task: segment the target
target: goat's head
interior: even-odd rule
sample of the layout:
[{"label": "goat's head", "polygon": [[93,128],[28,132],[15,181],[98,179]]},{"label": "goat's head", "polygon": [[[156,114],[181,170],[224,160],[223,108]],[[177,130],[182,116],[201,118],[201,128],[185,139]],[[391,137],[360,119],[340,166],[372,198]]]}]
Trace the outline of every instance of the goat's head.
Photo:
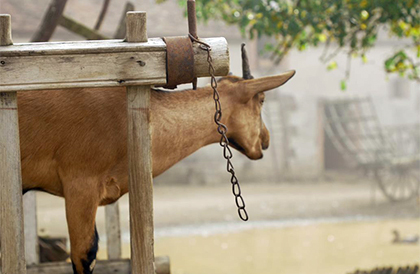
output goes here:
[{"label": "goat's head", "polygon": [[231,76],[226,76],[219,81],[220,90],[228,95],[230,102],[235,102],[235,106],[231,106],[230,116],[226,120],[228,127],[228,136],[231,146],[239,151],[251,159],[255,160],[263,158],[263,150],[267,149],[269,145],[269,133],[262,119],[261,113],[263,104],[265,99],[265,92],[281,86],[294,76],[295,71],[290,71],[274,76],[265,77],[254,79],[250,72],[248,60],[244,46],[242,43],[242,59],[243,77]]}]

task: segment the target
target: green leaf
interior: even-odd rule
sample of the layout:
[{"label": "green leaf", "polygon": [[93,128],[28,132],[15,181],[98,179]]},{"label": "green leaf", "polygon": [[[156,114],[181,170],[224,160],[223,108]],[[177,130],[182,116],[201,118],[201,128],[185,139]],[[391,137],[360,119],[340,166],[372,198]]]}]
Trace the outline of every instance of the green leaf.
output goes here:
[{"label": "green leaf", "polygon": [[345,91],[347,89],[347,85],[346,80],[341,80],[340,85],[342,91]]},{"label": "green leaf", "polygon": [[365,65],[368,61],[368,60],[365,54],[362,54],[361,58],[362,58],[363,63],[365,63]]},{"label": "green leaf", "polygon": [[332,70],[336,69],[338,66],[336,61],[332,61],[332,63],[331,61],[327,67],[327,70],[331,71]]}]

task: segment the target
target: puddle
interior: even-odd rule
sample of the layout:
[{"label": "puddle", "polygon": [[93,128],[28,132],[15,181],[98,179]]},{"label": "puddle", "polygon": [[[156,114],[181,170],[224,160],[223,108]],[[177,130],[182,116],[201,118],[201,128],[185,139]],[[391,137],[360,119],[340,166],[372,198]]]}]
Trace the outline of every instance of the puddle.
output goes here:
[{"label": "puddle", "polygon": [[[396,229],[400,231],[402,235],[420,234],[420,219],[372,221],[357,222],[303,223],[296,226],[279,226],[259,228],[240,229],[236,232],[230,227],[227,233],[213,233],[201,235],[163,236],[157,235],[155,242],[155,255],[170,255],[172,274],[274,274],[289,273],[305,274],[348,273],[358,268],[370,268],[381,266],[416,264],[420,264],[420,244],[397,245],[392,243],[392,230]],[[125,242],[123,256],[129,256],[129,245]]]}]

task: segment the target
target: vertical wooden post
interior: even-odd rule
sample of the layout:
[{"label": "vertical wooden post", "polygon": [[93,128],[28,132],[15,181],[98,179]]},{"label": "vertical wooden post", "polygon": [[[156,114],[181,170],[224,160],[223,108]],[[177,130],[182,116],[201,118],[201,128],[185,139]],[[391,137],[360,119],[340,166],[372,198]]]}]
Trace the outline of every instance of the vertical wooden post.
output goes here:
[{"label": "vertical wooden post", "polygon": [[[150,86],[133,86],[127,88],[128,128],[128,153],[129,175],[129,192],[130,222],[132,273],[141,274],[154,274],[154,242],[153,213],[153,191],[152,170],[151,147],[150,108],[150,100],[151,90]],[[126,20],[127,26],[127,42],[147,42],[146,21],[146,12],[128,12]]]},{"label": "vertical wooden post", "polygon": [[25,237],[25,247],[26,265],[34,265],[39,264],[39,247],[37,229],[37,213],[36,194],[34,191],[27,192],[23,198],[24,216],[24,221],[25,227],[24,225]]},{"label": "vertical wooden post", "polygon": [[120,222],[119,205],[118,201],[113,204],[105,206],[105,220],[107,239],[107,251],[109,260],[115,260],[121,258],[121,237]]},{"label": "vertical wooden post", "polygon": [[325,119],[324,117],[325,113],[325,105],[323,100],[318,100],[317,105],[317,114],[318,118],[317,127],[317,142],[318,148],[317,146],[318,154],[318,162],[317,171],[319,178],[323,178],[325,175],[325,131],[324,127]]},{"label": "vertical wooden post", "polygon": [[[1,207],[0,212],[0,229],[2,261],[2,274],[26,274],[25,255],[24,233],[23,218],[22,195],[22,185],[21,176],[19,130],[18,126],[17,95],[16,91],[8,93],[0,93],[0,203]],[[0,15],[0,46],[5,46],[13,44],[11,36],[11,19],[10,15]],[[6,62],[0,65],[7,65]]]}]

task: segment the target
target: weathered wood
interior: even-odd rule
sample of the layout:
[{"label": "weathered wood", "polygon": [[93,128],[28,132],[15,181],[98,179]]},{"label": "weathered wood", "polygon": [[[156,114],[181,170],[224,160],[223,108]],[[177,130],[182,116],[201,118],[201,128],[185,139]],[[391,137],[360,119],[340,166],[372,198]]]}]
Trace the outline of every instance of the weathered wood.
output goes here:
[{"label": "weathered wood", "polygon": [[57,42],[35,43],[19,43],[12,45],[14,46],[0,48],[0,56],[3,57],[32,56],[64,55],[83,54],[96,54],[107,53],[130,52],[145,52],[166,51],[166,46],[163,40],[159,38],[150,38],[147,43],[127,43],[122,40],[113,39],[115,40],[95,41],[77,41]]},{"label": "weathered wood", "polygon": [[33,191],[25,194],[23,198],[24,208],[24,223],[25,239],[25,243],[26,265],[32,265],[40,263],[39,254],[39,248],[37,230],[37,214],[36,193]]},{"label": "weathered wood", "polygon": [[133,272],[140,274],[149,274],[153,273],[153,259],[154,255],[153,236],[153,200],[152,177],[151,148],[150,123],[150,86],[134,86],[132,87],[127,87],[128,113],[128,148],[129,170],[129,196],[130,218],[131,249]]},{"label": "weathered wood", "polygon": [[108,259],[113,260],[121,258],[121,237],[120,222],[119,205],[118,201],[113,204],[109,205],[105,207],[105,221],[107,240],[107,247]]},{"label": "weathered wood", "polygon": [[127,12],[126,20],[127,36],[127,41],[130,42],[146,42],[148,41],[146,20],[147,20],[146,12],[139,12],[133,11],[131,12]]},{"label": "weathered wood", "polygon": [[[96,274],[114,274],[116,273],[121,274],[138,274],[131,270],[131,265],[130,260],[127,259],[123,260],[97,261],[94,272]],[[29,266],[27,272],[29,274],[52,274],[50,273],[59,274],[73,274],[71,264],[67,263],[45,263],[39,265],[33,266]],[[156,274],[170,274],[170,262],[168,257],[156,257]]]},{"label": "weathered wood", "polygon": [[13,44],[11,32],[11,16],[8,14],[0,14],[0,46],[8,46]]},{"label": "weathered wood", "polygon": [[61,26],[72,32],[85,38],[89,40],[102,40],[107,39],[109,38],[95,31],[71,18],[64,15],[62,15],[59,21],[60,26]]},{"label": "weathered wood", "polygon": [[113,37],[116,39],[120,39],[125,38],[126,34],[126,16],[127,12],[132,11],[134,11],[134,6],[131,2],[127,2],[125,6],[125,8],[119,22],[118,27]]},{"label": "weathered wood", "polygon": [[107,11],[109,6],[110,0],[104,0],[104,2],[101,11],[94,28],[95,30],[99,30],[101,26]]},{"label": "weathered wood", "polygon": [[155,257],[155,270],[156,274],[169,274],[171,273],[170,268],[170,258],[167,256],[158,256],[160,257]]},{"label": "weathered wood", "polygon": [[25,254],[24,231],[23,221],[22,190],[19,138],[17,104],[17,95],[15,91],[10,93],[0,93],[0,203],[1,207],[0,212],[0,225],[2,272],[5,274],[17,273],[22,274],[26,273],[25,262]]},{"label": "weathered wood", "polygon": [[[154,273],[154,238],[153,215],[153,191],[152,170],[151,147],[150,108],[150,100],[151,90],[149,86],[133,86],[127,88],[128,137],[129,190],[130,227],[131,247],[131,256],[132,272],[138,274],[150,274]],[[146,23],[146,12],[129,12],[127,15],[127,42],[147,42]]]},{"label": "weathered wood", "polygon": [[56,28],[63,13],[67,0],[52,0],[44,16],[40,25],[31,40],[33,42],[45,42],[49,40],[52,36]]},{"label": "weathered wood", "polygon": [[[139,84],[166,84],[166,44],[160,39],[149,39],[147,43],[126,43],[121,40],[70,42],[30,44],[22,44],[6,47],[0,47],[0,71],[2,78],[0,85],[0,90],[5,92],[38,89],[68,88],[75,87],[125,86]],[[211,45],[216,76],[226,75],[229,70],[228,44],[224,38],[208,38],[202,40]],[[195,71],[198,77],[209,76],[207,60],[207,53],[194,44],[195,56]]]},{"label": "weathered wood", "polygon": [[[2,273],[7,274],[17,273],[22,274],[26,273],[24,232],[23,215],[22,188],[19,133],[17,103],[17,92],[5,93],[0,93],[0,227],[1,257]],[[11,30],[11,20],[10,15],[0,15],[0,47],[12,45]]]},{"label": "weathered wood", "polygon": [[121,86],[137,84],[145,84],[166,83],[165,53],[160,51],[158,52],[135,52],[92,54],[69,55],[65,56],[38,56],[11,58],[0,58],[4,63],[0,70],[5,70],[2,74],[2,82],[0,85],[0,91],[34,89],[43,89],[80,87],[117,86]]},{"label": "weathered wood", "polygon": [[[229,63],[230,65],[229,55],[229,51],[228,44],[226,39],[222,37],[223,38],[201,38],[199,39],[211,46],[211,56],[213,61],[213,65],[215,69],[215,76],[227,76],[230,70]],[[207,52],[201,49],[198,43],[193,43],[194,56],[195,76],[198,77],[206,77],[210,76],[208,71],[209,69],[209,65],[207,61]]]}]

